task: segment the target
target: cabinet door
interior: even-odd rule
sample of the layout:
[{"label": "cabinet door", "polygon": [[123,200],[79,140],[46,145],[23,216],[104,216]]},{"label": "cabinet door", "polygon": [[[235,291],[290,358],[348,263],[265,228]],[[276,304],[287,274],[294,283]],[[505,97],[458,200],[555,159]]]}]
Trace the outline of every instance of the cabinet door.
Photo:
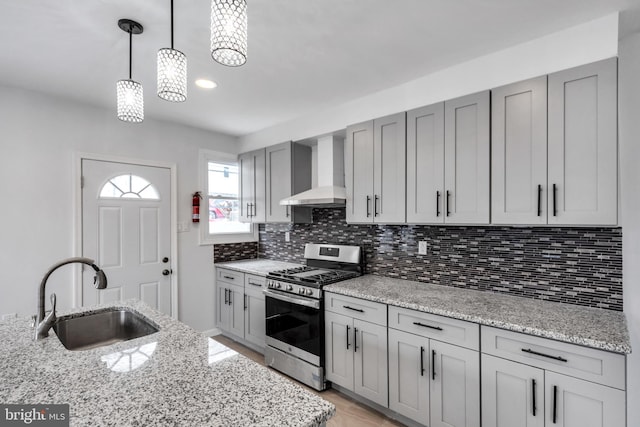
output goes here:
[{"label": "cabinet door", "polygon": [[255,202],[253,189],[254,173],[254,159],[252,153],[245,153],[238,156],[239,173],[239,221],[244,222],[251,222],[252,212],[252,206]]},{"label": "cabinet door", "polygon": [[406,115],[405,112],[374,120],[374,160],[373,164],[374,178],[374,210],[374,222],[386,224],[393,223],[404,223],[406,218]]},{"label": "cabinet door", "polygon": [[290,207],[279,205],[280,200],[292,195],[292,142],[287,142],[266,148],[266,222],[290,222]]},{"label": "cabinet door", "polygon": [[544,427],[545,412],[544,401],[544,370],[483,354],[482,361],[482,427]]},{"label": "cabinet door", "polygon": [[491,119],[492,124],[491,143],[492,163],[491,222],[497,224],[547,224],[547,206],[546,202],[547,184],[547,76],[532,79],[491,90]]},{"label": "cabinet door", "polygon": [[254,193],[254,202],[252,222],[258,223],[262,223],[266,222],[266,161],[265,148],[254,152],[253,157],[254,163],[254,167],[253,171],[254,175],[253,183]]},{"label": "cabinet door", "polygon": [[393,329],[388,329],[389,377],[389,408],[394,411],[424,425],[429,425],[429,380],[430,376],[429,363],[430,348],[428,339],[408,333]]},{"label": "cabinet door", "polygon": [[229,323],[228,331],[233,334],[241,338],[244,338],[244,291],[243,287],[232,285],[228,286],[229,292]]},{"label": "cabinet door", "polygon": [[326,379],[351,391],[354,391],[354,364],[353,341],[353,319],[342,315],[325,311],[325,359]]},{"label": "cabinet door", "polygon": [[354,332],[353,353],[354,357],[355,383],[354,392],[384,407],[388,407],[388,376],[387,353],[387,327],[355,319],[353,320]]},{"label": "cabinet door", "polygon": [[548,150],[549,224],[590,225],[615,225],[617,220],[617,84],[616,59],[613,58],[549,75],[549,141]]},{"label": "cabinet door", "polygon": [[490,104],[489,90],[445,102],[445,222],[450,223],[464,223],[489,224],[490,190]]},{"label": "cabinet door", "polygon": [[373,182],[374,178],[373,169],[374,158],[373,147],[373,121],[368,121],[363,123],[347,127],[347,136],[345,142],[345,168],[346,204],[346,221],[350,223],[356,222],[363,223],[373,221]]},{"label": "cabinet door", "polygon": [[216,306],[216,324],[218,328],[222,331],[229,332],[229,317],[230,311],[228,303],[228,295],[229,289],[224,282],[217,285]]},{"label": "cabinet door", "polygon": [[582,380],[548,371],[545,371],[545,380],[546,396],[545,401],[547,425],[551,425],[559,427],[624,427],[626,423],[625,391],[620,390]]},{"label": "cabinet door", "polygon": [[265,301],[264,294],[262,294],[261,290],[253,291],[247,289],[244,296],[245,300],[244,323],[244,339],[260,347],[265,347]]},{"label": "cabinet door", "polygon": [[430,391],[431,401],[431,427],[480,427],[480,385],[479,352],[432,340],[430,340],[432,366]]},{"label": "cabinet door", "polygon": [[410,111],[407,115],[407,223],[444,223],[444,208],[443,203],[444,189],[444,102]]}]

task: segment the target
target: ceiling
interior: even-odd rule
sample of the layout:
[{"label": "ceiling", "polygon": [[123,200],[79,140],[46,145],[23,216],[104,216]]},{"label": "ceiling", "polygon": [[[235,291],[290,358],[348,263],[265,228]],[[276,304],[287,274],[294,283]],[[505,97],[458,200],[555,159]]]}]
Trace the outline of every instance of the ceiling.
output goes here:
[{"label": "ceiling", "polygon": [[[204,0],[174,0],[175,48],[187,54],[189,78],[188,101],[180,104],[167,103],[156,96],[156,50],[170,45],[170,0],[0,0],[0,84],[38,90],[115,110],[115,81],[128,77],[128,36],[117,27],[118,18],[132,18],[144,25],[144,33],[133,37],[133,79],[142,82],[145,92],[145,116],[239,136],[244,135],[411,80],[464,61],[637,5],[639,0],[248,0],[248,61],[243,67],[231,68],[214,63],[209,52],[210,1]],[[208,91],[195,87],[195,78],[208,78],[218,82],[218,88]]]}]

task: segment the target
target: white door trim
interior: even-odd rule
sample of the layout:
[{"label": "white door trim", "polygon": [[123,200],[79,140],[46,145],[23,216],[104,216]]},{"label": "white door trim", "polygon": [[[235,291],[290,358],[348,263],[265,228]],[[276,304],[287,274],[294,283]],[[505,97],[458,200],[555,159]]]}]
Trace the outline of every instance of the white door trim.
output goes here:
[{"label": "white door trim", "polygon": [[[73,253],[77,256],[82,256],[82,191],[81,187],[82,173],[82,160],[94,160],[166,168],[170,170],[171,186],[170,202],[171,218],[171,227],[170,234],[172,267],[173,273],[171,277],[171,317],[178,320],[178,268],[177,209],[177,167],[175,163],[162,162],[150,160],[146,160],[102,154],[82,152],[74,152],[73,206],[74,216],[74,244]],[[74,272],[73,281],[74,292],[73,307],[80,307],[82,303],[82,277],[80,268],[76,268]]]}]

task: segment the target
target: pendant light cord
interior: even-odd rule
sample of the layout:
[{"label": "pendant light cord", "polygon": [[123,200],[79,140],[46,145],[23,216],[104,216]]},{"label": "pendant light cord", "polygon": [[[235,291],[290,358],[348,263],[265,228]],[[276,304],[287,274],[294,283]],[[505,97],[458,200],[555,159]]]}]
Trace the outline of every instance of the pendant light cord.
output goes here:
[{"label": "pendant light cord", "polygon": [[129,78],[131,81],[132,77],[132,30],[130,27],[129,32],[130,40],[129,59]]},{"label": "pendant light cord", "polygon": [[172,51],[174,47],[174,25],[173,6],[173,0],[171,0],[171,47]]}]

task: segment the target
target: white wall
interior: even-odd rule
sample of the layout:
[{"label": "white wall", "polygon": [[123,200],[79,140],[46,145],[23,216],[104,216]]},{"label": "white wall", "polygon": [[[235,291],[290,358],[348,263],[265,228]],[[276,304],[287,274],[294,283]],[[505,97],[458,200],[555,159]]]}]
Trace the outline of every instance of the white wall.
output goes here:
[{"label": "white wall", "polygon": [[242,152],[290,140],[299,140],[340,130],[351,124],[415,108],[464,95],[610,57],[617,56],[618,14],[616,13],[578,26],[466,62],[400,85],[321,111],[240,138]]},{"label": "white wall", "polygon": [[[146,119],[142,124],[127,124],[116,119],[114,110],[101,109],[30,91],[0,86],[0,283],[0,314],[15,313],[22,315],[35,315],[38,285],[47,268],[63,258],[80,255],[74,252],[73,196],[74,152],[100,153],[130,158],[175,163],[177,167],[178,195],[178,220],[188,221],[190,217],[191,194],[198,189],[198,149],[204,148],[237,154],[236,138],[184,126]],[[212,246],[198,246],[198,229],[192,226],[189,232],[178,234],[179,318],[197,330],[214,329]],[[72,305],[72,267],[64,267],[52,274],[46,293],[56,292],[60,309]]]},{"label": "white wall", "polygon": [[627,416],[628,426],[637,426],[640,422],[640,383],[640,172],[640,13],[636,11],[622,13],[620,24],[621,35],[619,47],[619,123],[620,173],[621,217],[623,232],[623,287],[624,309],[627,319],[633,352],[628,356],[627,371]]}]

